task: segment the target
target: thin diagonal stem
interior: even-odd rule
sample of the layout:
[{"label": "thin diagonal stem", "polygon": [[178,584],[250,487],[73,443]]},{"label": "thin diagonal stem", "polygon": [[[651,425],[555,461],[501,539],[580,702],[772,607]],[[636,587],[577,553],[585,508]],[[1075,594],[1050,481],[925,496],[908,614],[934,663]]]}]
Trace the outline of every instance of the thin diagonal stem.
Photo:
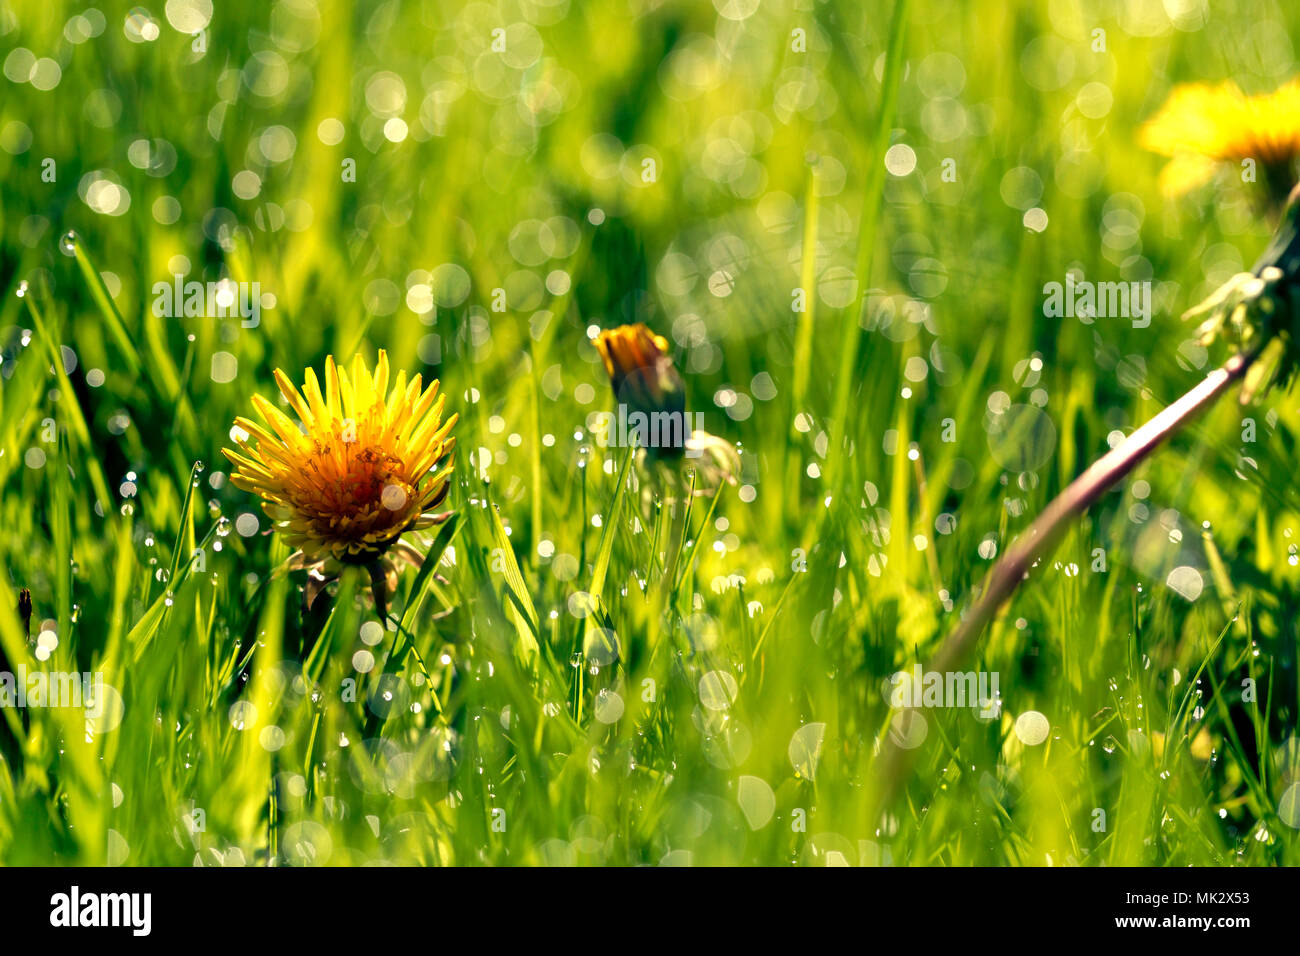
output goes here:
[{"label": "thin diagonal stem", "polygon": [[[1077,517],[1154,451],[1165,440],[1242,378],[1259,353],[1238,354],[1148,421],[1091,466],[1052,501],[991,569],[979,597],[927,666],[926,672],[945,672],[956,669],[974,649],[985,628],[1038,559],[1052,551]],[[911,751],[899,747],[890,734],[880,755],[883,762],[881,810],[892,801],[909,770]]]},{"label": "thin diagonal stem", "polygon": [[1143,425],[1091,466],[1058,495],[1013,544],[990,572],[980,597],[946,641],[932,662],[933,669],[942,670],[956,666],[972,649],[984,627],[1016,588],[1034,562],[1055,547],[1074,519],[1151,454],[1162,442],[1215,400],[1247,371],[1255,355],[1236,355]]}]

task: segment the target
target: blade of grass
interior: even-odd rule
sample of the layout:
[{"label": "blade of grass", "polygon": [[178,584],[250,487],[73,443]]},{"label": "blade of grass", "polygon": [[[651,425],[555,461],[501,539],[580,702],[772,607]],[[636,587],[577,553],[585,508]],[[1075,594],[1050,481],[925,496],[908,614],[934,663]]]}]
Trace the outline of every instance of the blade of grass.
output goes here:
[{"label": "blade of grass", "polygon": [[[870,285],[886,171],[884,160],[889,142],[903,67],[909,0],[897,0],[892,18],[876,123],[866,158],[867,172],[859,221],[856,264],[857,294],[852,310],[844,316],[831,416],[828,422],[832,453],[827,456],[826,487],[833,490],[838,488],[845,455],[843,446],[848,434],[848,413],[852,387],[857,378],[854,374],[862,328],[863,310]],[[826,519],[831,509],[821,509],[819,527]]]}]

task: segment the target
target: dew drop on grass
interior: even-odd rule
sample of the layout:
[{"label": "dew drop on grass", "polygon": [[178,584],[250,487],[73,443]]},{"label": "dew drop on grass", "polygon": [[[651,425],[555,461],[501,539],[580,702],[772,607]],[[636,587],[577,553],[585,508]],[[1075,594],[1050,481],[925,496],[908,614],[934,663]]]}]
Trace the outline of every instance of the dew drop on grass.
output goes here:
[{"label": "dew drop on grass", "polygon": [[748,824],[752,830],[757,830],[767,825],[774,813],[776,805],[775,794],[770,785],[764,780],[755,776],[741,776],[738,782],[737,799]]},{"label": "dew drop on grass", "polygon": [[797,776],[809,780],[815,779],[817,766],[820,756],[826,723],[816,722],[804,725],[793,735],[787,750],[787,755]]},{"label": "dew drop on grass", "polygon": [[1023,713],[1017,718],[1014,728],[1014,732],[1021,742],[1027,746],[1035,746],[1044,742],[1050,731],[1050,724],[1046,716],[1039,712],[1030,710]]}]

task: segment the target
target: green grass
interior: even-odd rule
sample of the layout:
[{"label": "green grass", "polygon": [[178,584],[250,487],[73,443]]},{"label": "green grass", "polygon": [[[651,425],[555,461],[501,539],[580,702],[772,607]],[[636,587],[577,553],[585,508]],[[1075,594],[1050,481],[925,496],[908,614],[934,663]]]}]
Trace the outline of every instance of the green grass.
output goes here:
[{"label": "green grass", "polygon": [[[128,6],[104,6],[103,33],[73,45],[63,31],[81,5],[0,0],[0,62],[20,47],[62,65],[53,89],[0,79],[0,561],[10,598],[0,602],[0,647],[9,666],[101,672],[122,705],[88,728],[79,710],[30,708],[0,712],[0,862],[7,864],[815,864],[1295,865],[1299,589],[1295,395],[1244,409],[1226,400],[1110,493],[1032,574],[982,641],[975,667],[1000,675],[1001,717],[934,709],[905,795],[879,820],[868,811],[892,717],[881,683],[934,652],[998,553],[1087,462],[1198,380],[1177,316],[1264,248],[1272,227],[1232,176],[1177,204],[1157,192],[1160,159],[1137,150],[1135,132],[1176,81],[1235,79],[1265,89],[1291,75],[1298,13],[1276,2],[1222,2],[1199,30],[1140,20],[1109,3],[910,4],[766,3],[740,23],[704,3],[279,3],[217,12],[200,55],[153,4],[159,38],[134,44],[122,29]],[[225,481],[231,425],[273,378],[384,347],[394,366],[440,378],[460,421],[452,522],[421,542],[445,558],[435,574],[407,572],[378,645],[359,577],[307,612],[299,577],[274,573],[289,555],[253,499]],[[678,525],[653,471],[591,441],[588,418],[614,402],[588,330],[642,320],[671,340],[693,412],[743,451],[740,484],[698,497]],[[1041,288],[1075,266],[1094,281],[1154,278],[1158,311],[1150,327],[1045,317]],[[180,266],[192,279],[256,281],[277,300],[254,329],[229,319],[156,317],[151,289]],[[1008,400],[1053,425],[1031,473],[990,432],[990,408]],[[15,609],[22,586],[59,640],[48,662],[35,662]],[[92,210],[77,186],[107,169],[130,200],[115,216]],[[882,149],[900,142],[916,151],[914,172],[883,175]],[[1031,710],[1051,723],[1045,742],[1026,746],[1013,728]],[[1113,96],[1104,116],[1080,113],[1077,95],[1092,82]],[[1166,584],[1174,567],[1193,568],[1204,589],[1191,601]],[[429,281],[444,304],[417,315],[407,289]],[[327,117],[343,121],[343,141],[328,145],[317,132]],[[390,114],[408,124],[404,142],[384,140]],[[1050,217],[1042,233],[1021,222],[1029,205]],[[893,29],[907,68],[884,65]]]}]

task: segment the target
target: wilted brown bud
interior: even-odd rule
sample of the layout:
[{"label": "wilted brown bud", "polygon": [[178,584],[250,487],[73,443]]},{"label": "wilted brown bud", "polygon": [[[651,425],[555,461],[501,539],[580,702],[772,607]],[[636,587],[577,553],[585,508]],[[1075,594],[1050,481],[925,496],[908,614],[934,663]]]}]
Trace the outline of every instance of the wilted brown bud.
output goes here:
[{"label": "wilted brown bud", "polygon": [[692,429],[685,417],[685,385],[669,354],[667,339],[652,333],[643,323],[601,331],[594,340],[612,384],[618,402],[626,406],[630,413],[645,415],[645,426],[649,431],[649,440],[644,443],[647,449],[661,457],[680,457]]}]

